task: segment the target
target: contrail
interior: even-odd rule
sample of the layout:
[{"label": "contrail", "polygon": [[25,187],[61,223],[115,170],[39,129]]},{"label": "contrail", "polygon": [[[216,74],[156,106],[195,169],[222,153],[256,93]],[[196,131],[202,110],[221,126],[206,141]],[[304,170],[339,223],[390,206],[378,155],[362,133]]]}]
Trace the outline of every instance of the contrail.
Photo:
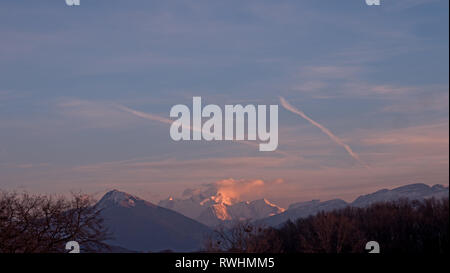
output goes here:
[{"label": "contrail", "polygon": [[134,110],[130,108],[120,105],[116,105],[116,107],[124,111],[132,114],[142,118],[151,120],[158,121],[163,123],[172,124],[173,121],[169,119],[165,118],[159,116],[146,113]]},{"label": "contrail", "polygon": [[[142,118],[149,120],[156,121],[167,124],[172,124],[178,122],[173,120],[156,115],[152,114],[150,114],[135,110],[132,109],[122,105],[115,105],[117,108],[121,110]],[[182,127],[188,129],[192,131],[196,131],[208,134],[210,134],[210,132],[204,131],[200,128],[188,126],[181,124]],[[233,140],[236,142],[244,144],[255,147],[259,147],[259,144],[244,140]],[[278,154],[280,154],[284,156],[290,156],[289,154],[281,151],[275,150],[274,152]]]},{"label": "contrail", "polygon": [[[121,105],[117,105],[118,108],[122,110],[142,118],[168,124],[173,124],[173,123],[177,124],[180,122],[166,118],[156,115],[150,114],[135,110],[132,109]],[[201,132],[204,134],[210,134],[210,132],[202,130],[202,128],[193,127],[188,125],[180,124],[183,128],[189,129],[190,131],[194,131]]]},{"label": "contrail", "polygon": [[328,136],[336,143],[341,146],[345,148],[345,149],[351,157],[361,164],[366,167],[368,167],[359,157],[355,152],[353,152],[349,145],[345,144],[340,138],[335,135],[329,130],[322,125],[308,117],[304,112],[298,109],[293,106],[286,100],[282,97],[280,97],[280,101],[282,106],[287,110],[291,112],[300,116],[305,119],[313,125],[320,129],[320,130]]}]

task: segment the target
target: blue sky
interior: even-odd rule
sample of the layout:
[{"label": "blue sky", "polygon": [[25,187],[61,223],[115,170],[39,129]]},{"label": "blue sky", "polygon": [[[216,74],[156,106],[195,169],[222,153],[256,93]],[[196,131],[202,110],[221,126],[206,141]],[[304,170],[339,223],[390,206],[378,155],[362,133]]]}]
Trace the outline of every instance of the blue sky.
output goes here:
[{"label": "blue sky", "polygon": [[[266,184],[251,194],[267,196],[282,203],[317,198],[343,197],[349,199],[371,190],[417,182],[448,184],[448,118],[449,70],[448,1],[418,0],[381,1],[381,6],[367,6],[363,0],[335,1],[147,1],[81,0],[80,7],[67,7],[63,0],[42,1],[1,1],[0,6],[0,181],[0,188],[59,193],[80,189],[90,193],[101,193],[112,188],[119,188],[155,201],[202,185],[230,178],[240,185],[259,178]],[[280,125],[279,150],[291,154],[286,158],[275,153],[269,154],[236,143],[174,142],[169,138],[169,125],[143,119],[118,109],[116,105],[167,118],[171,106],[181,103],[191,105],[193,96],[202,96],[205,103],[224,104],[279,104],[280,95],[341,138],[371,167],[369,171],[355,163],[342,148],[305,120],[280,107],[279,119]]]}]

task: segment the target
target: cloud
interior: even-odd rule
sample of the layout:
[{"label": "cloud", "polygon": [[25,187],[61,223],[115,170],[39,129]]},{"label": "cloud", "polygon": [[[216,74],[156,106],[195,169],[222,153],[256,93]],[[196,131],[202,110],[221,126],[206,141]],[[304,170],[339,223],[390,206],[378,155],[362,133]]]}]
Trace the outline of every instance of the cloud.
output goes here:
[{"label": "cloud", "polygon": [[349,155],[362,165],[366,167],[368,166],[359,158],[359,157],[350,147],[350,146],[346,144],[338,137],[325,127],[317,122],[313,120],[305,114],[305,113],[291,105],[291,104],[282,97],[280,97],[280,101],[282,106],[287,110],[292,112],[293,113],[298,115],[305,119],[313,125],[320,129],[320,130],[328,136],[336,143],[341,146],[346,150]]},{"label": "cloud", "polygon": [[278,185],[284,182],[284,180],[280,178],[269,182],[259,179],[237,179],[229,178],[227,179],[219,180],[213,183],[206,184],[205,183],[201,189],[188,189],[183,192],[183,196],[188,198],[194,196],[201,196],[205,198],[210,197],[214,201],[230,205],[248,198],[253,199],[251,198],[264,193],[271,185]]},{"label": "cloud", "polygon": [[364,70],[359,66],[341,65],[343,66],[327,65],[325,66],[309,66],[301,67],[300,71],[300,75],[308,77],[312,77],[324,79],[328,80],[331,79],[347,79],[355,76]]},{"label": "cloud", "polygon": [[5,101],[3,102],[8,102],[11,100],[20,99],[25,97],[27,95],[23,92],[18,92],[16,91],[14,92],[10,90],[0,90],[0,102]]},{"label": "cloud", "polygon": [[[161,117],[157,115],[145,113],[140,111],[134,110],[130,108],[120,105],[116,105],[117,108],[124,111],[134,115],[148,120],[157,121],[162,123],[171,124],[173,123],[173,120],[167,118]],[[190,126],[189,129],[191,129]]]},{"label": "cloud", "polygon": [[240,197],[251,192],[257,191],[261,189],[265,184],[263,180],[236,180],[231,178],[223,180],[215,182],[212,186],[217,188],[216,201],[222,202],[227,204],[231,204],[235,202],[240,201]]},{"label": "cloud", "polygon": [[81,126],[91,128],[114,128],[126,126],[133,122],[131,118],[118,109],[114,107],[114,104],[110,102],[98,101],[93,101],[78,99],[63,99],[58,101],[57,106],[59,113],[65,117],[71,119],[70,126],[74,126],[74,121],[82,121]]},{"label": "cloud", "polygon": [[362,66],[343,65],[329,66],[303,66],[299,68],[296,77],[300,82],[290,84],[289,89],[312,98],[324,98],[375,99],[386,101],[387,100],[397,100],[401,101],[411,99],[411,97],[421,100],[428,96],[433,96],[436,94],[442,96],[448,93],[448,84],[424,84],[416,85],[390,84],[373,81],[370,69]]},{"label": "cloud", "polygon": [[[167,124],[172,124],[178,122],[167,118],[161,117],[157,115],[149,114],[126,107],[121,105],[117,105],[117,108],[139,117],[149,120],[155,121]],[[259,143],[243,140],[233,140],[233,142],[235,142],[243,144],[254,147],[259,149]],[[185,126],[181,124],[182,127],[191,130],[191,131],[202,132],[203,135],[207,134],[211,133],[201,128],[199,128],[191,126]],[[274,151],[274,153],[285,156],[291,156],[291,155],[285,152],[277,150]]]},{"label": "cloud", "polygon": [[390,104],[386,106],[381,109],[382,112],[391,113],[404,113],[409,114],[413,113],[422,114],[428,112],[448,112],[449,106],[449,99],[448,86],[432,86],[425,88],[420,92],[416,92],[407,96],[403,96],[401,99],[395,100]]},{"label": "cloud", "polygon": [[[347,165],[335,164],[326,164],[329,160],[329,146],[335,146],[334,142],[311,136],[300,142],[308,144],[303,147],[294,146],[288,148],[291,152],[310,148],[314,159],[312,162],[272,156],[263,157],[195,158],[190,154],[185,155],[188,160],[181,160],[181,156],[171,159],[163,159],[167,156],[155,155],[151,157],[89,164],[77,167],[54,165],[37,168],[23,168],[8,166],[1,166],[3,188],[14,188],[18,185],[23,185],[32,190],[47,190],[64,192],[68,189],[80,189],[90,192],[114,188],[141,195],[153,202],[157,202],[164,197],[181,195],[184,189],[190,187],[192,192],[186,191],[184,198],[204,191],[208,188],[213,190],[209,196],[215,195],[219,188],[228,193],[243,200],[252,200],[264,197],[282,206],[286,206],[291,202],[305,201],[319,198],[325,200],[338,197],[351,201],[360,194],[377,190],[384,187],[392,187],[412,183],[443,184],[448,186],[448,118],[437,124],[426,124],[421,126],[381,131],[377,128],[356,130],[352,135],[364,152],[364,160],[370,164],[370,169],[360,168],[352,168]],[[298,134],[305,131],[297,128],[292,133],[293,146],[298,141]],[[143,193],[143,189],[160,194],[156,197]],[[234,182],[223,182],[225,177],[233,177]],[[250,181],[262,180],[265,184],[259,185]],[[323,154],[325,160],[317,159],[317,153]],[[312,147],[308,147],[313,140],[317,141]],[[310,126],[313,132],[315,127]]]},{"label": "cloud", "polygon": [[409,127],[389,130],[381,132],[372,130],[362,130],[360,133],[361,144],[367,146],[375,147],[378,151],[383,151],[383,145],[384,149],[388,149],[391,153],[401,148],[406,152],[408,157],[412,157],[412,153],[416,152],[414,156],[431,154],[436,155],[445,155],[444,151],[448,150],[449,138],[449,126],[448,120],[442,122]]},{"label": "cloud", "polygon": [[310,81],[306,82],[296,86],[294,89],[296,90],[309,92],[314,91],[321,89],[322,89],[328,86],[325,82],[321,81]]}]

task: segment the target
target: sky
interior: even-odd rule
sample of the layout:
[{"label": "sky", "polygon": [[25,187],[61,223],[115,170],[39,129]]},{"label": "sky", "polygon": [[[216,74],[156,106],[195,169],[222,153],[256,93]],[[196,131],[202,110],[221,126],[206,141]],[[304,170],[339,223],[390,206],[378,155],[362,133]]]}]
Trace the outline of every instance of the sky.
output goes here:
[{"label": "sky", "polygon": [[[81,6],[67,7],[64,0],[18,1],[0,2],[0,189],[56,194],[80,191],[98,196],[111,189],[123,190],[154,202],[171,196],[180,196],[186,191],[225,183],[242,199],[266,198],[283,206],[292,202],[316,199],[325,200],[338,197],[347,200],[380,189],[416,183],[449,185],[449,1],[427,0],[381,0],[381,6],[367,6],[363,0],[336,1],[332,0],[259,0],[231,1],[201,0],[157,1],[81,0]],[[204,104],[252,104],[279,105],[279,144],[276,152],[261,152],[253,146],[231,141],[173,141],[170,137],[168,120],[171,107],[177,104],[192,105],[193,96],[201,96]]]}]

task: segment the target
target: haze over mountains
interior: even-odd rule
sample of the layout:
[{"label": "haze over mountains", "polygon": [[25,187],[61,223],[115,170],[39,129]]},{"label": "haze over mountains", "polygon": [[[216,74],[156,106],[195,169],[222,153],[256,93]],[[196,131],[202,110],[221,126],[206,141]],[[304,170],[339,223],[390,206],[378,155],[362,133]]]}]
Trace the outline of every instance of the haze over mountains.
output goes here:
[{"label": "haze over mountains", "polygon": [[236,220],[255,220],[275,215],[283,212],[284,209],[264,199],[255,200],[250,202],[248,201],[233,201],[223,198],[220,193],[217,195],[209,196],[205,196],[202,194],[195,195],[187,199],[178,199],[170,198],[160,201],[159,205],[163,207],[177,211],[202,223],[209,226],[215,226],[224,222],[228,222]]},{"label": "haze over mountains", "polygon": [[113,232],[114,239],[108,243],[135,251],[160,251],[168,249],[175,251],[194,251],[199,250],[206,235],[216,226],[220,224],[228,224],[236,220],[250,220],[257,224],[276,227],[288,220],[292,220],[316,214],[321,211],[330,211],[343,208],[348,206],[365,207],[378,202],[392,201],[404,198],[411,200],[421,200],[434,197],[438,199],[449,196],[449,188],[441,185],[430,186],[423,184],[412,184],[390,190],[386,189],[380,190],[370,194],[360,196],[350,203],[340,199],[335,199],[326,201],[314,200],[306,202],[293,203],[286,210],[264,199],[255,200],[250,202],[229,198],[221,193],[196,193],[185,199],[175,199],[170,197],[156,205],[126,193],[115,190],[106,193],[96,205],[102,208],[106,226]]}]

